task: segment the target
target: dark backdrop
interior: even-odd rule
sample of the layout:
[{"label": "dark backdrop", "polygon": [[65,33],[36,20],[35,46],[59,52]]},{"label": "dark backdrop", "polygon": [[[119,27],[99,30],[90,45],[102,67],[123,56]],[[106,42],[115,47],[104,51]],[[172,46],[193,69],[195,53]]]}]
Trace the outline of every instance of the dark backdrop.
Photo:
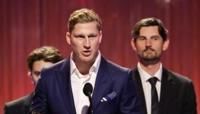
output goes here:
[{"label": "dark backdrop", "polygon": [[[57,47],[67,58],[70,53],[70,49],[65,41],[66,23],[69,15],[74,9],[85,7],[94,9],[102,18],[103,22],[103,41],[101,46],[102,54],[117,63],[130,68],[134,67],[137,61],[136,56],[130,46],[130,39],[131,37],[130,32],[133,25],[140,19],[146,17],[158,17],[164,22],[169,30],[169,37],[171,41],[170,47],[163,57],[164,66],[169,67],[170,69],[183,74],[193,80],[197,94],[197,100],[200,102],[200,79],[200,72],[198,66],[200,63],[200,38],[200,31],[199,33],[200,25],[200,1],[198,0],[98,0],[100,1],[94,0],[0,0],[0,76],[0,114],[3,114],[3,107],[4,103],[22,96],[32,91],[33,87],[27,73],[26,58],[28,53],[34,48],[45,45],[51,45]],[[200,112],[200,108],[198,105],[198,109]]]}]

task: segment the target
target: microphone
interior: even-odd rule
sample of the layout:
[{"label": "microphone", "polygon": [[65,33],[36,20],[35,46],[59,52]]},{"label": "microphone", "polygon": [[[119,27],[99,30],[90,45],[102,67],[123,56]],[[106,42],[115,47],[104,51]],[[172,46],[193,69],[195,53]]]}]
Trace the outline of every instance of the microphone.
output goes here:
[{"label": "microphone", "polygon": [[93,91],[93,89],[92,84],[88,83],[87,83],[84,85],[83,92],[89,99],[90,105],[88,109],[88,114],[92,114],[93,110],[92,109],[92,99],[91,95]]}]

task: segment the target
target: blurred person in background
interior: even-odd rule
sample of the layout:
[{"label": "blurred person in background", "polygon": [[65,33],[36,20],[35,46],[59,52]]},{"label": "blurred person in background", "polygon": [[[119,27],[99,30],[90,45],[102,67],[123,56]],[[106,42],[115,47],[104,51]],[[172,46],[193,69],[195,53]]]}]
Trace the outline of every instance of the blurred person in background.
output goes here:
[{"label": "blurred person in background", "polygon": [[[42,69],[47,68],[51,66],[55,63],[63,59],[63,58],[59,50],[54,47],[50,46],[42,46],[44,47],[37,48],[32,51],[28,56],[27,61],[27,65],[29,70],[28,74],[34,84],[34,86],[36,86],[38,81],[40,78],[40,74],[42,70]],[[31,93],[27,95],[17,99],[9,102],[5,104],[4,110],[4,114],[26,114],[30,113],[30,109],[32,97],[34,93],[33,91],[32,93]]]}]

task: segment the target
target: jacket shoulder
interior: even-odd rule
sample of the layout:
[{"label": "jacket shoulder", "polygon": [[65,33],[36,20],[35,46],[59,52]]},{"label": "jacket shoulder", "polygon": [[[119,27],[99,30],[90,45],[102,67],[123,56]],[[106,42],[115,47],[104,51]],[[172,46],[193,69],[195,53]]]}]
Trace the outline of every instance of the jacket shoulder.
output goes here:
[{"label": "jacket shoulder", "polygon": [[22,104],[25,104],[23,103],[28,102],[26,101],[30,99],[30,95],[26,95],[26,96],[21,97],[12,101],[10,101],[6,103],[5,104],[6,107],[10,107],[15,106]]},{"label": "jacket shoulder", "polygon": [[189,77],[176,72],[170,71],[168,70],[169,75],[172,76],[173,79],[178,82],[183,83],[192,83],[192,81]]},{"label": "jacket shoulder", "polygon": [[107,62],[109,67],[112,69],[123,72],[130,72],[130,69],[115,63],[109,60],[107,60],[103,59],[103,61]]},{"label": "jacket shoulder", "polygon": [[10,101],[6,103],[5,102],[4,110],[5,114],[9,114],[16,113],[14,114],[22,113],[22,114],[26,112],[24,112],[26,108],[26,107],[30,106],[31,102],[32,95],[30,94],[25,96],[24,96],[12,101]]}]

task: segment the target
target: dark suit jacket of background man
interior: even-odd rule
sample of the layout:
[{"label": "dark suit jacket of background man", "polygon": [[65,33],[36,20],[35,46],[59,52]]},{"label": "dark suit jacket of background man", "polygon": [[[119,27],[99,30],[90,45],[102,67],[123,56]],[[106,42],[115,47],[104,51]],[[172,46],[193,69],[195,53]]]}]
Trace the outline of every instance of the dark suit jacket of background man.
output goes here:
[{"label": "dark suit jacket of background man", "polygon": [[5,104],[4,110],[4,114],[29,114],[30,112],[31,101],[33,94],[29,94],[29,95],[22,97],[13,101],[11,101]]},{"label": "dark suit jacket of background man", "polygon": [[[93,114],[140,114],[139,109],[138,99],[136,97],[136,92],[131,75],[130,74],[130,70],[120,67],[108,61],[101,57],[100,67],[97,75],[94,89],[92,97],[93,109]],[[73,96],[70,79],[70,60],[64,60],[50,68],[43,70],[41,74],[41,78],[39,81],[35,91],[35,95],[33,98],[33,111],[42,113],[47,114],[76,114],[74,103]],[[108,98],[112,93],[116,93],[116,96],[111,96],[114,98],[109,98],[107,102],[102,102],[103,97]],[[119,111],[120,107],[123,111],[123,113]],[[121,106],[122,104],[123,108]]]},{"label": "dark suit jacket of background man", "polygon": [[[160,113],[158,114],[197,114],[196,105],[196,98],[194,88],[191,80],[190,80],[184,76],[181,75],[176,73],[171,72],[164,68],[163,69],[163,70],[161,82],[161,93],[159,106]],[[147,112],[145,102],[144,93],[142,87],[141,81],[138,70],[137,68],[136,68],[132,70],[132,75],[133,79],[135,82],[138,93],[141,98],[144,109],[147,114]]]}]

